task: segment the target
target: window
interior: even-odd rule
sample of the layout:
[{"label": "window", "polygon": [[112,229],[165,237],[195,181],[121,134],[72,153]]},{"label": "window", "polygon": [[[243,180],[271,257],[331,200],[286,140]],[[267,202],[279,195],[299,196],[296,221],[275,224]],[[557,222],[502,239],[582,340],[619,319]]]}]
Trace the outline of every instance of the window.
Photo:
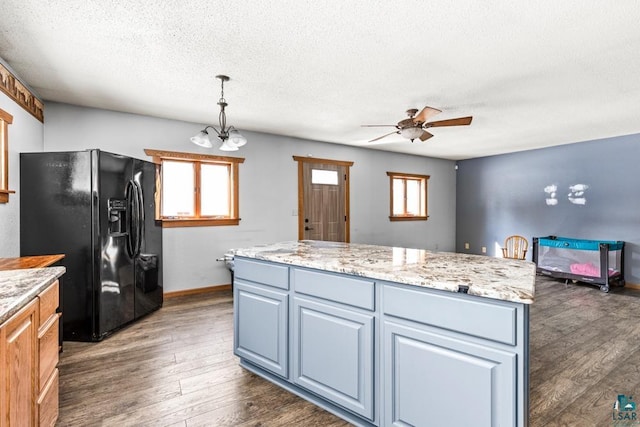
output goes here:
[{"label": "window", "polygon": [[418,220],[427,220],[427,182],[430,176],[395,172],[386,172],[390,179],[390,220],[395,221]]},{"label": "window", "polygon": [[311,169],[311,184],[332,185],[338,185],[338,171],[334,170]]},{"label": "window", "polygon": [[8,151],[8,125],[12,123],[13,117],[4,110],[0,109],[0,203],[8,203],[9,199],[9,194],[14,193],[14,191],[9,190],[9,175],[8,170],[9,166]]},{"label": "window", "polygon": [[145,149],[146,154],[153,157],[153,162],[159,165],[158,172],[159,191],[156,195],[156,217],[163,222],[163,227],[212,226],[221,225],[238,225],[240,220],[238,198],[238,165],[244,162],[244,158],[240,158]]}]

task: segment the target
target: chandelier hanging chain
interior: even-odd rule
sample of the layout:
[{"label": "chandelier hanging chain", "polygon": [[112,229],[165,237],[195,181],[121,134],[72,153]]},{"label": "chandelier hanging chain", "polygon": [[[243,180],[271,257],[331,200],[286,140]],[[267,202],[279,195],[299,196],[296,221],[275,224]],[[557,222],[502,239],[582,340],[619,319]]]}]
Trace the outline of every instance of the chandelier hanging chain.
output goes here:
[{"label": "chandelier hanging chain", "polygon": [[224,141],[229,137],[228,132],[231,129],[227,129],[226,122],[226,116],[225,109],[228,104],[227,103],[224,97],[224,83],[229,79],[227,76],[219,75],[215,77],[221,79],[221,96],[218,102],[219,107],[220,105],[219,122],[220,130],[218,133],[219,138]]}]

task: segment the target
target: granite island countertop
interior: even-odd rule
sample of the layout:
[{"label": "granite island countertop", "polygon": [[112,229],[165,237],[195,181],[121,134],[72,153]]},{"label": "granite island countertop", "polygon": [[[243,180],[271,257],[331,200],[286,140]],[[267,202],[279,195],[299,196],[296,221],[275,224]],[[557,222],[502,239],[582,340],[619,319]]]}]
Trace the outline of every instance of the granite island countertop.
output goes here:
[{"label": "granite island countertop", "polygon": [[461,286],[468,286],[468,295],[473,295],[507,301],[529,304],[534,301],[536,268],[534,263],[528,261],[497,258],[487,256],[394,247],[348,243],[303,240],[282,242],[229,251],[237,256],[371,278],[381,280],[454,292],[458,292]]},{"label": "granite island countertop", "polygon": [[65,273],[65,267],[50,267],[48,268],[38,268],[0,271],[0,324],[4,323],[7,319],[17,312],[35,298],[37,295]]}]

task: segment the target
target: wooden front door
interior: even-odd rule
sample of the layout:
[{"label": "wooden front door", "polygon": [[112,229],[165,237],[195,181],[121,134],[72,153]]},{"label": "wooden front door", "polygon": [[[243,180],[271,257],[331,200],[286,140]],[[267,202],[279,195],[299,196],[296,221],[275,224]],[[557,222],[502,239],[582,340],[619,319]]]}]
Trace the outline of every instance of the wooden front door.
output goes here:
[{"label": "wooden front door", "polygon": [[345,242],[349,242],[349,167],[354,163],[331,160],[309,158],[293,157],[299,164],[299,239]]}]

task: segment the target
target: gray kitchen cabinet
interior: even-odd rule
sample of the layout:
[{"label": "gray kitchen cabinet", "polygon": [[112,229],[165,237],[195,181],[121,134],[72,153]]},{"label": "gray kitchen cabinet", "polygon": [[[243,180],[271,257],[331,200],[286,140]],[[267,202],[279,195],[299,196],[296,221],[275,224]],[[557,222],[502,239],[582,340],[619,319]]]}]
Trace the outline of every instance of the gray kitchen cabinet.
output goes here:
[{"label": "gray kitchen cabinet", "polygon": [[360,312],[342,307],[333,303],[313,301],[306,298],[294,297],[293,304],[293,381],[304,388],[370,420],[374,419],[374,317],[372,313]]},{"label": "gray kitchen cabinet", "polygon": [[[488,427],[523,425],[524,417],[518,417],[518,411],[525,411],[528,376],[524,369],[528,355],[526,339],[518,327],[522,328],[526,315],[522,306],[500,301],[490,301],[464,295],[438,293],[425,289],[403,287],[387,283],[383,287],[383,349],[382,362],[384,414],[384,426],[432,425]],[[523,383],[518,384],[518,375]]]},{"label": "gray kitchen cabinet", "polygon": [[238,279],[234,286],[234,354],[282,377],[288,377],[288,296],[286,292],[258,285],[247,283]]},{"label": "gray kitchen cabinet", "polygon": [[515,374],[517,354],[469,342],[443,334],[386,320],[384,324],[384,346],[385,350],[384,377],[385,426],[464,426],[484,427],[516,425],[516,382]]},{"label": "gray kitchen cabinet", "polygon": [[528,421],[529,341],[529,310],[526,304],[373,279],[363,275],[347,274],[236,256],[234,286],[234,349],[243,367],[316,404],[357,426],[445,426],[527,427]]}]

